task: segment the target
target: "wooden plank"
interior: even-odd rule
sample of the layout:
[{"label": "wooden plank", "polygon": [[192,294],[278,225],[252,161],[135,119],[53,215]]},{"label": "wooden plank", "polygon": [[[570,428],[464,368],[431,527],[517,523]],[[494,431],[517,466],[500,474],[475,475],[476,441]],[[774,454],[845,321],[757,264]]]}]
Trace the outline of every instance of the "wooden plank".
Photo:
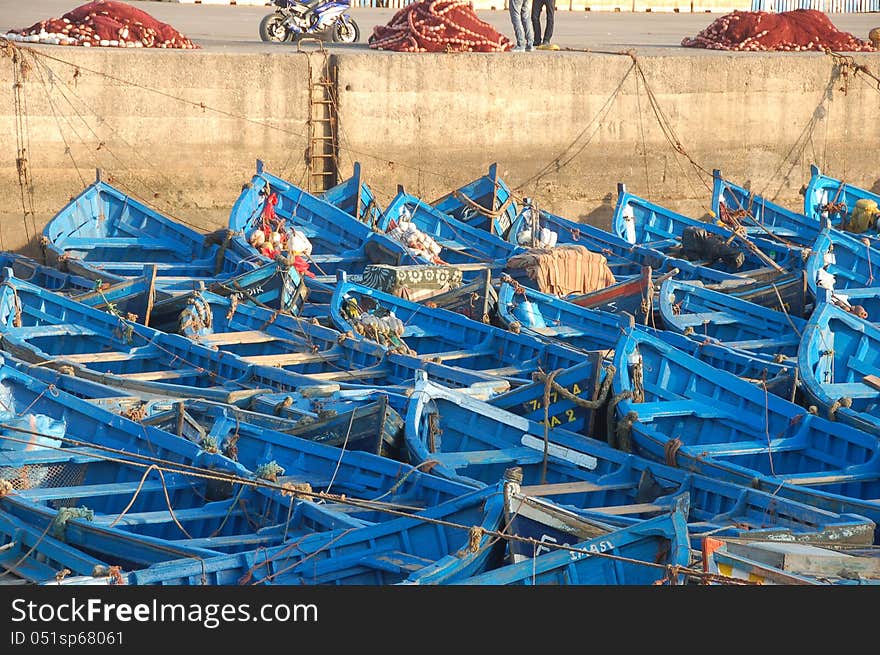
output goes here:
[{"label": "wooden plank", "polygon": [[875,375],[869,374],[863,376],[862,381],[867,385],[877,390],[880,390],[880,377]]},{"label": "wooden plank", "polygon": [[146,294],[146,303],[145,314],[143,318],[143,324],[148,327],[154,302],[155,292],[155,286],[158,268],[155,264],[149,264],[145,269],[145,275],[149,282]]},{"label": "wooden plank", "polygon": [[816,485],[835,484],[862,480],[870,477],[874,477],[873,474],[866,474],[865,472],[855,473],[848,473],[837,471],[824,474],[794,474],[783,477],[784,482],[801,485]]},{"label": "wooden plank", "polygon": [[193,486],[191,482],[182,481],[178,482],[167,481],[164,486],[161,480],[149,480],[142,485],[138,482],[114,483],[44,488],[38,488],[18,491],[16,495],[30,500],[43,502],[53,500],[72,498],[90,498],[120,495],[131,495],[140,487],[139,494],[163,491],[166,487],[169,492],[179,489],[189,488]]},{"label": "wooden plank", "polygon": [[389,370],[383,365],[351,370],[330,371],[321,373],[309,373],[307,377],[319,380],[345,382],[360,379],[385,376]]},{"label": "wooden plank", "polygon": [[138,358],[129,352],[112,351],[101,353],[83,353],[60,356],[60,359],[66,362],[77,363],[99,363],[119,361],[126,361]]},{"label": "wooden plank", "polygon": [[281,353],[265,355],[258,355],[240,358],[244,361],[251,364],[279,367],[302,364],[330,362],[337,360],[341,357],[341,353],[336,352],[328,353]]},{"label": "wooden plank", "polygon": [[240,331],[217,333],[201,336],[198,339],[199,343],[211,345],[233,345],[259,343],[269,342],[277,340],[277,338],[260,330],[249,330],[247,331]]},{"label": "wooden plank", "polygon": [[664,511],[668,511],[669,507],[648,503],[634,504],[627,505],[587,508],[589,511],[612,515],[618,515],[635,514],[649,512]]},{"label": "wooden plank", "polygon": [[116,374],[118,377],[129,380],[146,381],[155,381],[179,378],[202,373],[203,369],[191,368],[157,371],[150,371],[138,373]]},{"label": "wooden plank", "polygon": [[523,495],[541,497],[539,496],[558,495],[602,491],[631,489],[635,487],[636,483],[626,483],[610,485],[599,485],[584,481],[576,482],[523,486],[520,490]]}]

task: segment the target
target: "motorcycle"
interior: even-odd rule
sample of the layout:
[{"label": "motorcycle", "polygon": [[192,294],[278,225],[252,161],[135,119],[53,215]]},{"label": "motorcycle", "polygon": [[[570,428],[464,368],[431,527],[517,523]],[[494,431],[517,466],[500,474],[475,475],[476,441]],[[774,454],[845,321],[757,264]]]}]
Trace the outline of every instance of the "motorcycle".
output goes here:
[{"label": "motorcycle", "polygon": [[277,42],[292,42],[306,35],[317,36],[328,36],[333,42],[344,43],[354,43],[360,39],[360,30],[355,20],[348,15],[349,4],[348,0],[329,0],[322,2],[308,15],[309,8],[306,4],[293,0],[272,0],[276,7],[275,12],[264,17],[260,23],[259,32],[262,41]]}]

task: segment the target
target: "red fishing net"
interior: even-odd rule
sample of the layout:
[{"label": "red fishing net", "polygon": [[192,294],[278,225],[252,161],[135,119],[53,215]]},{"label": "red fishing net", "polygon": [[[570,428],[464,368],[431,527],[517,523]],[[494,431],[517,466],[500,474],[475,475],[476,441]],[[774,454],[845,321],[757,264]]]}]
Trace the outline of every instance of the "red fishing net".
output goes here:
[{"label": "red fishing net", "polygon": [[387,25],[374,27],[370,42],[370,48],[407,52],[497,52],[510,50],[513,44],[509,39],[495,30],[492,26],[478,18],[470,2],[463,0],[422,0],[407,6],[398,11]]},{"label": "red fishing net", "polygon": [[57,18],[47,19],[20,30],[12,30],[5,36],[14,40],[66,45],[131,47],[181,48],[191,49],[200,47],[170,25],[156,20],[149,14],[125,3],[112,0],[97,0],[80,6]]},{"label": "red fishing net", "polygon": [[839,31],[822,11],[807,9],[799,9],[787,12],[773,13],[757,11],[734,11],[717,19],[695,37],[682,39],[681,46],[725,50],[752,51],[876,51],[870,42],[861,40],[846,32]]}]

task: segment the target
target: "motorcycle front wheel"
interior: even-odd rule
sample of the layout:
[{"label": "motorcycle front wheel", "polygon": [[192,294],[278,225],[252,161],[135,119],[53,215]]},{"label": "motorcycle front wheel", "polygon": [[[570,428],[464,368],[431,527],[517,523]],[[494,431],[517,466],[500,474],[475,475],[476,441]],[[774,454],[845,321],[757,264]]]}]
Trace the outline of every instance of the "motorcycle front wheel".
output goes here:
[{"label": "motorcycle front wheel", "polygon": [[331,28],[331,37],[333,42],[342,43],[354,43],[358,41],[360,36],[359,28],[355,20],[351,17],[343,16],[338,19]]},{"label": "motorcycle front wheel", "polygon": [[265,42],[291,42],[293,39],[293,35],[286,27],[284,23],[284,17],[276,12],[265,16],[261,21],[259,28],[260,39]]}]

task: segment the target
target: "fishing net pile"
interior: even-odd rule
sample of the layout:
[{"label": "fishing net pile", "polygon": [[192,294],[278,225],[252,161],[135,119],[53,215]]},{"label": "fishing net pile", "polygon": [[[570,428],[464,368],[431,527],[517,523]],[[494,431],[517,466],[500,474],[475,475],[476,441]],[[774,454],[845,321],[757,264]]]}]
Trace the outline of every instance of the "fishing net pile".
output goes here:
[{"label": "fishing net pile", "polygon": [[681,45],[687,47],[697,47],[720,50],[747,51],[876,51],[870,42],[861,40],[849,33],[839,31],[822,11],[808,9],[799,9],[791,11],[778,13],[755,11],[734,11],[717,19],[695,37],[682,39]]},{"label": "fishing net pile", "polygon": [[400,9],[386,26],[374,26],[370,42],[370,48],[403,52],[498,52],[510,50],[513,44],[508,38],[498,32],[489,24],[478,18],[470,2],[466,0],[421,0]]},{"label": "fishing net pile", "polygon": [[156,20],[149,14],[125,3],[112,0],[97,0],[79,6],[58,18],[47,19],[20,30],[12,30],[4,36],[9,40],[64,45],[119,47],[146,47],[192,49],[200,47],[170,25]]}]

